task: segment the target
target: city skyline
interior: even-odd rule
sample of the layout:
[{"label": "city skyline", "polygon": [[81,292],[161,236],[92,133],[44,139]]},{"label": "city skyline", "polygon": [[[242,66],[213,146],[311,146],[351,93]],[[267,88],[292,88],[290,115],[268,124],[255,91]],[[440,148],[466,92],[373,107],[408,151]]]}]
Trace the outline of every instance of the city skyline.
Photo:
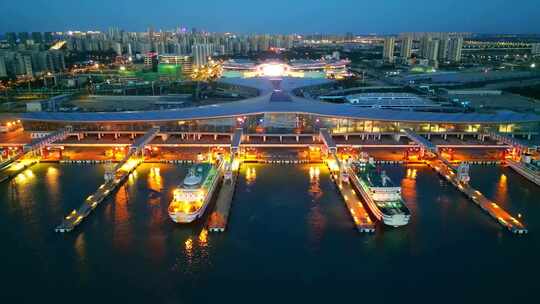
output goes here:
[{"label": "city skyline", "polygon": [[113,3],[100,0],[89,3],[73,3],[69,1],[59,0],[52,3],[40,0],[36,1],[23,0],[15,2],[7,2],[0,4],[0,10],[4,12],[3,17],[0,21],[0,32],[26,31],[104,30],[110,27],[119,27],[129,31],[144,31],[149,27],[160,29],[170,29],[181,26],[214,32],[263,33],[336,33],[352,32],[356,34],[392,34],[402,32],[458,32],[528,34],[540,33],[540,23],[534,16],[536,5],[535,0],[522,1],[519,6],[501,0],[491,1],[487,4],[483,1],[454,1],[450,3],[438,3],[436,7],[426,0],[417,1],[414,6],[402,1],[389,0],[376,3],[349,1],[323,1],[315,6],[309,1],[296,1],[292,4],[287,1],[277,0],[268,5],[268,9],[262,9],[245,0],[223,3],[216,1],[181,3],[173,1],[154,1],[151,6],[139,0],[131,1],[120,0]]}]

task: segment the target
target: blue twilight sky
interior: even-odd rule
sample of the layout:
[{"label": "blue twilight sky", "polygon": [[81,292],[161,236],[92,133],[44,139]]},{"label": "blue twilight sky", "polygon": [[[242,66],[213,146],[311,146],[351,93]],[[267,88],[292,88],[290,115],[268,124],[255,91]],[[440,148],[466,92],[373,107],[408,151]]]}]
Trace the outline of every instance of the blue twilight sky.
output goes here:
[{"label": "blue twilight sky", "polygon": [[485,33],[540,33],[540,0],[357,0],[172,0],[0,0],[0,32],[17,31],[49,31],[105,29],[111,26],[117,26],[127,30],[145,30],[150,26],[159,29],[168,29],[183,26],[212,31],[221,31],[269,33],[313,33],[318,32],[342,34],[349,31],[355,33],[395,33],[409,31],[465,31]]}]

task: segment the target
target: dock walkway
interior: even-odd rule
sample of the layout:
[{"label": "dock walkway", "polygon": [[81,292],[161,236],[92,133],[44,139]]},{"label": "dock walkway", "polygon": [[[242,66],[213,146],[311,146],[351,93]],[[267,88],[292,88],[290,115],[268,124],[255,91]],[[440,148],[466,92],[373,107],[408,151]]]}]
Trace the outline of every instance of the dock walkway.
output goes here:
[{"label": "dock walkway", "polygon": [[12,163],[8,165],[0,171],[0,183],[7,181],[16,176],[20,173],[24,171],[32,166],[37,163],[38,163],[38,159],[23,159],[25,160],[20,160]]},{"label": "dock walkway", "polygon": [[463,183],[459,181],[456,173],[447,165],[442,161],[437,159],[433,161],[427,161],[427,164],[440,174],[443,177],[469,198],[477,205],[489,214],[493,218],[499,222],[503,226],[513,233],[518,234],[524,234],[528,232],[525,226],[517,220],[495,203],[487,198],[480,192],[467,183]]},{"label": "dock walkway", "polygon": [[224,232],[226,229],[230,212],[232,202],[234,195],[236,184],[238,177],[238,171],[234,171],[230,180],[224,180],[218,195],[215,209],[212,213],[209,220],[208,227],[209,232]]},{"label": "dock walkway", "polygon": [[142,159],[130,159],[121,167],[116,172],[114,178],[106,182],[99,187],[95,193],[87,197],[86,199],[78,209],[75,209],[65,217],[61,224],[55,228],[55,232],[70,232],[83,221],[91,212],[94,209],[125,182],[129,175],[142,163]]},{"label": "dock walkway", "polygon": [[340,192],[354,221],[356,229],[360,232],[366,232],[370,233],[375,231],[375,223],[373,222],[358,196],[355,192],[350,182],[343,182],[338,174],[331,173],[331,177],[337,185]]}]

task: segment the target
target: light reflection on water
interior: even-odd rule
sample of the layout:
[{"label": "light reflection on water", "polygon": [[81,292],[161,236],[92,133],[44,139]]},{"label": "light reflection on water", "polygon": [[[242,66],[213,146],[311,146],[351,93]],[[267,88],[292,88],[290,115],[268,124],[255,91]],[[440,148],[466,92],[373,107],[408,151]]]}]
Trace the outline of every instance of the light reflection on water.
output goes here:
[{"label": "light reflection on water", "polygon": [[508,184],[507,177],[504,173],[500,173],[499,180],[495,187],[496,187],[494,193],[495,193],[494,200],[494,201],[498,203],[503,202],[502,206],[505,206],[504,202],[506,202],[509,200],[508,197]]},{"label": "light reflection on water", "polygon": [[[522,275],[538,254],[536,234],[532,233],[522,238],[516,238],[503,230],[476,207],[429,169],[397,166],[387,171],[395,182],[401,182],[404,199],[412,212],[416,227],[409,226],[396,229],[381,229],[374,235],[360,234],[352,229],[352,221],[342,200],[329,178],[326,168],[312,165],[288,166],[244,165],[227,232],[221,235],[209,234],[204,227],[204,219],[192,225],[178,225],[171,222],[167,214],[168,196],[164,195],[152,196],[155,191],[167,193],[180,182],[188,167],[144,164],[125,186],[95,210],[87,221],[75,233],[59,236],[51,231],[67,211],[77,206],[102,182],[103,174],[88,167],[89,176],[80,174],[78,167],[33,167],[33,176],[20,183],[15,181],[3,185],[1,194],[8,202],[0,205],[3,233],[16,243],[4,252],[8,260],[28,267],[6,270],[6,276],[22,275],[39,291],[44,291],[43,278],[48,278],[55,293],[73,296],[83,277],[96,279],[91,281],[93,288],[115,287],[113,292],[138,295],[152,289],[152,296],[178,290],[184,284],[183,293],[196,297],[202,289],[223,286],[232,290],[239,285],[237,279],[247,286],[244,292],[251,296],[262,292],[282,278],[289,278],[308,300],[316,300],[300,282],[310,281],[309,289],[329,287],[328,273],[335,273],[352,282],[360,275],[371,276],[396,274],[404,276],[394,276],[398,294],[437,287],[434,282],[450,285],[458,279],[465,286],[484,280],[494,284],[492,266],[506,264],[503,275]],[[481,190],[496,189],[495,199],[512,205],[517,201],[526,205],[528,218],[537,219],[540,209],[522,196],[524,190],[536,198],[539,193],[536,187],[503,177],[493,168],[478,169],[487,181]],[[476,267],[471,276],[454,275],[455,269]],[[380,293],[385,288],[368,280],[362,284]],[[522,288],[509,281],[504,287],[513,294]],[[56,209],[44,200],[60,195]],[[483,257],[483,263],[467,262],[471,254]],[[418,288],[405,283],[410,280],[425,280]],[[39,267],[43,263],[55,260],[58,267]],[[268,285],[262,288],[262,279],[250,285],[251,278],[264,278]],[[535,283],[527,279],[518,283],[528,288]],[[151,300],[131,295],[130,300]],[[427,275],[434,276],[434,281],[424,279]],[[99,295],[87,295],[91,300]],[[67,278],[58,285],[60,277]],[[259,221],[249,220],[256,215]]]},{"label": "light reflection on water", "polygon": [[320,178],[321,168],[325,167],[322,165],[309,165],[309,183],[308,192],[312,199],[308,214],[308,221],[310,233],[311,246],[315,249],[319,249],[320,242],[325,230],[326,224],[326,219],[321,210],[320,204],[320,200],[323,196],[324,193],[320,185]]}]

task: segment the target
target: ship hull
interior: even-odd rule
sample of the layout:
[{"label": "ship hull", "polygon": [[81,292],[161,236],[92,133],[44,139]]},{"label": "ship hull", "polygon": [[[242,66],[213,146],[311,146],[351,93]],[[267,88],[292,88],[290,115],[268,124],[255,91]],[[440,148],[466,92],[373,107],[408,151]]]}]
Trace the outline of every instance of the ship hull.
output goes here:
[{"label": "ship hull", "polygon": [[410,218],[410,214],[400,214],[388,215],[383,213],[376,204],[375,202],[362,186],[358,178],[354,173],[349,179],[352,180],[355,187],[360,194],[373,215],[380,221],[389,226],[396,227],[404,226],[408,224]]},{"label": "ship hull", "polygon": [[221,163],[217,170],[217,175],[211,185],[205,197],[201,208],[196,211],[192,213],[187,213],[179,211],[177,212],[169,212],[169,216],[173,222],[178,223],[190,223],[194,221],[203,216],[219,184],[223,177],[223,173],[221,169]]},{"label": "ship hull", "polygon": [[189,213],[179,212],[169,212],[169,217],[176,223],[190,223],[196,220],[201,217],[204,213],[208,204],[209,204],[210,199],[207,199],[203,205],[197,212],[188,214]]}]

